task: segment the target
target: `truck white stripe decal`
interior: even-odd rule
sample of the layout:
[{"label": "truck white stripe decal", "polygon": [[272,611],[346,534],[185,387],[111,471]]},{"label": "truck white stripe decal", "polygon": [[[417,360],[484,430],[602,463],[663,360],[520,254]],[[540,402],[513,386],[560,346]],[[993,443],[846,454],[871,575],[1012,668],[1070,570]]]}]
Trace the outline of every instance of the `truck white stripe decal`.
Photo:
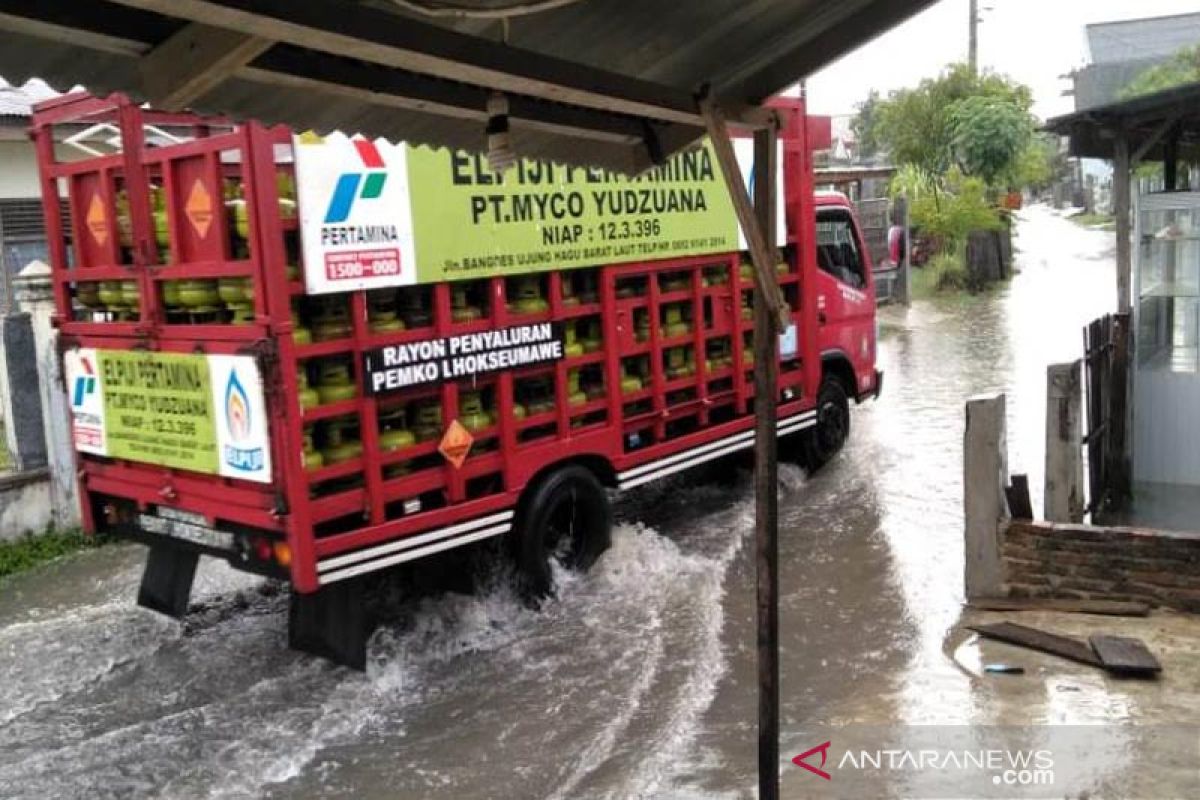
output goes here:
[{"label": "truck white stripe decal", "polygon": [[393,556],[370,561],[318,576],[318,582],[323,585],[377,570],[457,547],[507,532],[512,528],[511,524],[505,523],[477,531],[463,536],[435,542],[427,546],[403,551]]},{"label": "truck white stripe decal", "polygon": [[[619,484],[621,490],[633,488],[657,479],[671,475],[708,461],[716,459],[737,451],[751,447],[755,443],[751,440],[737,442],[723,449],[704,454],[693,459],[673,465],[656,472],[642,475]],[[780,433],[789,433],[816,425],[814,420],[799,425],[788,431]]]},{"label": "truck white stripe decal", "polygon": [[477,528],[511,520],[515,511],[509,510],[478,518],[443,528],[404,538],[373,547],[325,559],[318,562],[318,572],[324,572],[358,562],[372,559],[395,552],[415,548],[428,543],[448,538],[471,531]]},{"label": "truck white stripe decal", "polygon": [[[335,582],[506,533],[512,529],[513,509],[493,514],[361,550],[318,561],[318,583],[324,585]],[[632,469],[618,475],[619,489],[629,489],[752,446],[754,442],[754,430],[748,430]],[[783,436],[816,424],[816,411],[809,411],[778,421],[778,434]]]},{"label": "truck white stripe decal", "polygon": [[[690,449],[656,461],[636,467],[618,474],[619,485],[622,489],[648,482],[639,478],[652,473],[656,477],[678,471],[664,472],[662,470],[685,460],[692,465],[732,452],[728,448],[735,443],[747,446],[753,445],[754,430],[748,430],[707,444],[700,447]],[[785,435],[796,432],[815,423],[816,411],[810,411],[778,421],[778,435]],[[720,452],[707,458],[696,459],[700,456],[716,452]]]}]

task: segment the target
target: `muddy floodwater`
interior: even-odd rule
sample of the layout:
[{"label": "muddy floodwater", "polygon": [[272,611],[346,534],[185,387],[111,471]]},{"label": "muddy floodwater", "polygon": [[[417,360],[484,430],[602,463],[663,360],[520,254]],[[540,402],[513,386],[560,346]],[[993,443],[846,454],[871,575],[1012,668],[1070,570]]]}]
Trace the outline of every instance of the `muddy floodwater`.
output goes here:
[{"label": "muddy floodwater", "polygon": [[[561,594],[538,613],[525,608],[499,581],[473,594],[440,593],[410,603],[372,639],[365,676],[286,650],[286,598],[217,562],[203,563],[194,598],[202,607],[182,624],[161,618],[133,604],[144,551],[119,545],[73,557],[0,585],[0,797],[530,798],[745,797],[754,793],[756,744],[751,480],[742,473],[706,484],[689,475],[621,501],[612,549],[587,576],[560,576]],[[1037,206],[1023,213],[1017,242],[1020,273],[1009,285],[984,295],[923,302],[882,311],[880,361],[886,372],[884,396],[856,410],[849,450],[811,480],[790,464],[780,470],[784,795],[805,798],[808,775],[785,760],[812,746],[811,735],[821,725],[850,722],[967,724],[989,712],[973,698],[972,647],[950,636],[962,616],[961,451],[964,400],[975,393],[1007,391],[1012,468],[1029,473],[1039,508],[1046,363],[1080,357],[1082,324],[1113,306],[1112,234],[1083,229]],[[1067,715],[1065,722],[1101,722],[1121,715],[1098,699],[1098,711]],[[876,797],[906,796],[906,789],[880,784]],[[1063,721],[1034,707],[1027,721]],[[1020,703],[1047,703],[1041,694]]]}]

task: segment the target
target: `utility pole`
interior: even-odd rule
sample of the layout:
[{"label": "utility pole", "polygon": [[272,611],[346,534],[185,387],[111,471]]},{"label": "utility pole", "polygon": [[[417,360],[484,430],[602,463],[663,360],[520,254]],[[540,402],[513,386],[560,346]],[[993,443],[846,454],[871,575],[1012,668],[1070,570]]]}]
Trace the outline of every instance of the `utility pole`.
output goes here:
[{"label": "utility pole", "polygon": [[969,54],[968,61],[971,72],[974,76],[978,74],[978,33],[979,15],[978,0],[969,0]]}]

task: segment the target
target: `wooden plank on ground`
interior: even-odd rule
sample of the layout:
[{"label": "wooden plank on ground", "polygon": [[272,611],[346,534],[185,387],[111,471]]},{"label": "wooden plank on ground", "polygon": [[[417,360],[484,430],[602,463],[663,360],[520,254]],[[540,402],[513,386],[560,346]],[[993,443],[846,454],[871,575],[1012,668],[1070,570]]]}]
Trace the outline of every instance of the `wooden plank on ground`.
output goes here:
[{"label": "wooden plank on ground", "polygon": [[1000,598],[990,599],[972,599],[968,604],[969,608],[980,610],[1016,612],[1023,611],[1052,611],[1117,616],[1146,617],[1150,611],[1150,604],[1134,601],[1120,601],[1085,599],[1053,598]]},{"label": "wooden plank on ground", "polygon": [[1130,675],[1153,675],[1161,671],[1161,664],[1140,639],[1112,635],[1098,634],[1089,637],[1089,642],[1105,669],[1111,672]]},{"label": "wooden plank on ground", "polygon": [[1100,659],[1089,645],[1085,642],[1010,622],[1003,622],[994,624],[971,625],[967,627],[985,637],[1059,656],[1091,666],[1102,666]]}]

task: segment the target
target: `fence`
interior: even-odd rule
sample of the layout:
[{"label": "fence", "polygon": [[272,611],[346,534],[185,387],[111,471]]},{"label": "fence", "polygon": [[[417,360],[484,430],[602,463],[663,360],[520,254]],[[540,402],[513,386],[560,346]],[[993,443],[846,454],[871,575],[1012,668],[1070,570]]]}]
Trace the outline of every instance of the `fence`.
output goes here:
[{"label": "fence", "polygon": [[1128,313],[1106,315],[1089,323],[1084,329],[1084,342],[1087,397],[1087,429],[1083,442],[1088,458],[1089,503],[1087,510],[1092,513],[1123,508],[1131,496],[1130,471],[1127,442],[1130,329],[1130,318]]},{"label": "fence", "polygon": [[[19,198],[14,199],[0,199],[0,266],[5,270],[0,275],[0,303],[5,308],[12,308],[12,296],[11,278],[32,261],[49,262],[48,252],[41,198]],[[70,230],[67,205],[62,203],[64,230]]]},{"label": "fence", "polygon": [[876,268],[888,259],[888,233],[891,223],[891,202],[886,198],[866,200],[860,200],[855,203],[865,245]]},{"label": "fence", "polygon": [[903,197],[893,201],[885,198],[856,201],[855,207],[865,246],[871,258],[874,272],[877,302],[882,305],[894,301],[907,303],[907,279],[908,257],[906,253],[902,264],[897,265],[890,260],[888,236],[894,219],[902,219],[905,226],[905,242],[909,241],[906,213]]},{"label": "fence", "polygon": [[966,263],[971,286],[981,288],[1006,279],[1011,276],[1012,258],[1011,230],[1007,227],[997,231],[974,231],[968,235],[966,254]]}]

